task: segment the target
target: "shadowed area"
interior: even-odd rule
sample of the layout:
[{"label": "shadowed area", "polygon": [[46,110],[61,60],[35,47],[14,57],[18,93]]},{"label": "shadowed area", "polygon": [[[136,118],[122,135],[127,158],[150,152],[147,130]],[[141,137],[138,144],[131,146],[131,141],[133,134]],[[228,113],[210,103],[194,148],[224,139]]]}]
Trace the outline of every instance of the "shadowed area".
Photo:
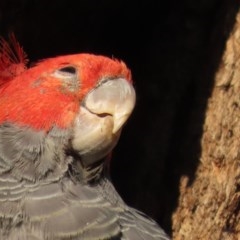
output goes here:
[{"label": "shadowed area", "polygon": [[137,2],[101,0],[102,1],[76,1],[54,0],[50,1],[24,0],[14,1],[2,0],[0,4],[0,34],[6,37],[9,31],[14,31],[28,55],[31,62],[44,58],[60,55],[81,52],[88,52],[110,56],[124,60],[132,71],[137,95],[136,107],[133,115],[124,129],[118,145],[113,154],[112,168],[111,175],[115,185],[126,202],[155,218],[165,230],[171,232],[171,215],[177,204],[179,179],[183,175],[188,175],[191,183],[198,163],[198,158],[201,151],[200,143],[205,113],[206,104],[211,92],[214,76],[224,49],[224,44],[234,21],[237,6],[236,2],[230,3],[226,0],[206,0],[197,2],[187,1],[141,1]]}]

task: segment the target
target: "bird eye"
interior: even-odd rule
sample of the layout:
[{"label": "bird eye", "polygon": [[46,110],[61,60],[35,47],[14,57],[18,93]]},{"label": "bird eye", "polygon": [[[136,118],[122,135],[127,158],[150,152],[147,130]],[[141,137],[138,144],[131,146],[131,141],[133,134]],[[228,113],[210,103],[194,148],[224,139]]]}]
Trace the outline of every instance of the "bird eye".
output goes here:
[{"label": "bird eye", "polygon": [[75,67],[71,66],[66,66],[64,67],[59,69],[54,72],[53,75],[55,77],[68,79],[73,78],[75,78],[77,74],[77,69]]},{"label": "bird eye", "polygon": [[67,66],[65,67],[64,67],[58,70],[60,71],[60,72],[68,74],[76,74],[76,68],[72,66]]}]

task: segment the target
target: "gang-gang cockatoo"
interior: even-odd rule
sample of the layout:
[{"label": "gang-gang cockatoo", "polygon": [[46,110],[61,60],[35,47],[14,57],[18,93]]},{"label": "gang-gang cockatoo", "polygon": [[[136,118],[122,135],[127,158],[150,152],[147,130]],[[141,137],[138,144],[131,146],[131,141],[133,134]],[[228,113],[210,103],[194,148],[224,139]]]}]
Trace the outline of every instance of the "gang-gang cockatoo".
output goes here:
[{"label": "gang-gang cockatoo", "polygon": [[102,240],[106,239],[117,240],[136,240],[169,239],[156,223],[138,211],[126,205],[116,191],[105,173],[106,160],[119,139],[122,127],[132,112],[135,102],[135,92],[132,84],[131,73],[123,62],[104,57],[87,54],[81,54],[62,56],[41,61],[31,68],[26,67],[26,55],[12,34],[9,43],[1,38],[0,45],[0,240]]}]

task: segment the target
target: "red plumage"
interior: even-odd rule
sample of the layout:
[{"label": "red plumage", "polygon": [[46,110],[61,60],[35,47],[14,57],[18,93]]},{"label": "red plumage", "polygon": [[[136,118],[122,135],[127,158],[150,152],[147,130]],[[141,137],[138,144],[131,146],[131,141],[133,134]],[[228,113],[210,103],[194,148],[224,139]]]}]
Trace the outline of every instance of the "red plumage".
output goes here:
[{"label": "red plumage", "polygon": [[[123,62],[102,56],[97,56],[89,54],[80,54],[61,56],[40,61],[35,66],[28,69],[26,67],[27,59],[26,55],[12,34],[9,45],[2,37],[0,41],[0,123],[7,121],[24,125],[30,126],[36,129],[43,129],[47,131],[55,125],[61,128],[67,128],[72,122],[79,110],[79,103],[88,92],[102,79],[110,77],[124,77],[131,82],[131,75],[130,71]],[[72,82],[63,82],[61,78],[57,77],[54,73],[60,69],[71,66],[77,69],[77,81],[79,86],[70,91],[68,85]]]},{"label": "red plumage", "polygon": [[0,39],[0,196],[1,200],[0,209],[0,239],[10,240],[23,239],[36,239],[40,240],[55,239],[69,240],[78,239],[126,239],[165,240],[169,239],[157,223],[125,204],[106,175],[108,170],[111,153],[118,141],[123,127],[134,109],[136,97],[134,88],[131,83],[131,73],[123,62],[105,57],[88,54],[80,54],[57,57],[40,61],[33,67],[26,69],[27,57],[13,35],[11,35],[9,45],[4,39]]},{"label": "red plumage", "polygon": [[26,54],[16,39],[14,34],[12,32],[9,36],[9,42],[7,42],[4,38],[0,37],[0,85],[2,81],[10,79],[20,74],[25,71],[26,67],[26,65],[28,62],[27,56]]}]

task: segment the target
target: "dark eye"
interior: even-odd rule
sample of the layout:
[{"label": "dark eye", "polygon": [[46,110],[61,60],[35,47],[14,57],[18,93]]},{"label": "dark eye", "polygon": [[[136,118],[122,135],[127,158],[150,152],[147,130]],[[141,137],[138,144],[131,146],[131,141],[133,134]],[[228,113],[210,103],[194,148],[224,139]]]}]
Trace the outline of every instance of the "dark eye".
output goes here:
[{"label": "dark eye", "polygon": [[58,70],[60,72],[68,74],[76,74],[77,71],[75,67],[71,66],[67,66],[65,67],[64,67]]},{"label": "dark eye", "polygon": [[77,77],[77,69],[73,66],[66,66],[64,67],[63,67],[54,71],[53,74],[53,76],[60,78],[69,79],[75,78],[74,79]]}]

